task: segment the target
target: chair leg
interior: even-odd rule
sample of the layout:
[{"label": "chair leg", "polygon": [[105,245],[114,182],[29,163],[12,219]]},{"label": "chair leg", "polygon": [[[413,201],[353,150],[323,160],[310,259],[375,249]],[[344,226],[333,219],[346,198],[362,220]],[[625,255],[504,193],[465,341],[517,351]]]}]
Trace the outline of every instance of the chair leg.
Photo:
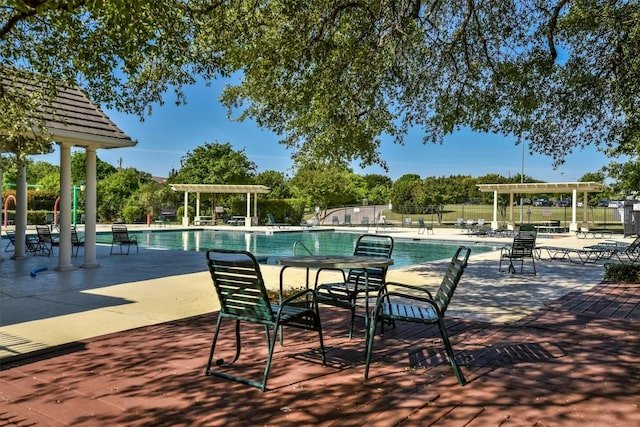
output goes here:
[{"label": "chair leg", "polygon": [[440,318],[438,322],[438,326],[440,331],[441,336],[445,346],[445,349],[450,360],[450,363],[459,384],[463,386],[467,383],[462,373],[457,364],[452,346],[449,339],[444,320]]},{"label": "chair leg", "polygon": [[274,326],[273,331],[273,337],[268,339],[268,356],[265,368],[262,382],[260,386],[261,391],[265,391],[270,370],[274,348],[277,340],[278,330],[280,326],[277,321],[275,328]]},{"label": "chair leg", "polygon": [[377,320],[377,315],[374,313],[372,316],[370,325],[369,325],[366,343],[365,363],[365,367],[364,378],[368,379],[369,370],[372,353],[373,348],[373,344]]}]

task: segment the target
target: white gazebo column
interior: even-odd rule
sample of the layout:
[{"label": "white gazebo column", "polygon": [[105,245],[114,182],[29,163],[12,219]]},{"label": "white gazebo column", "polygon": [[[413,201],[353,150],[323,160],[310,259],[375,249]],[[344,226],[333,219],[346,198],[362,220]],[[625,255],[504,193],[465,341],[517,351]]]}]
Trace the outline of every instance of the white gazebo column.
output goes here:
[{"label": "white gazebo column", "polygon": [[252,223],[251,206],[251,193],[247,191],[246,196],[246,212],[245,223],[245,227],[251,227]]},{"label": "white gazebo column", "polygon": [[70,146],[66,144],[60,144],[60,223],[59,248],[58,265],[55,270],[61,271],[73,269],[71,261],[71,194],[72,190],[71,185],[71,153]]},{"label": "white gazebo column", "polygon": [[96,150],[93,148],[86,148],[86,155],[85,188],[85,219],[84,250],[84,261],[81,267],[86,268],[94,268],[99,267],[96,257],[96,232],[97,210],[97,190],[96,167]]},{"label": "white gazebo column", "polygon": [[15,251],[12,259],[20,259],[25,257],[26,236],[27,212],[27,191],[26,166],[23,160],[18,160],[18,166],[19,172],[16,184],[16,213],[14,221],[15,227]]},{"label": "white gazebo column", "polygon": [[498,210],[498,194],[497,190],[493,190],[493,214],[491,227],[493,230],[497,230],[499,228],[497,216]]},{"label": "white gazebo column", "polygon": [[189,225],[188,206],[188,191],[185,191],[184,198],[184,209],[182,221],[182,225],[186,227],[187,226]]},{"label": "white gazebo column", "polygon": [[572,194],[572,218],[569,230],[572,232],[578,231],[577,220],[577,189],[573,187]]},{"label": "white gazebo column", "polygon": [[197,191],[196,196],[196,209],[195,216],[197,219],[200,215],[200,197],[201,193]]}]

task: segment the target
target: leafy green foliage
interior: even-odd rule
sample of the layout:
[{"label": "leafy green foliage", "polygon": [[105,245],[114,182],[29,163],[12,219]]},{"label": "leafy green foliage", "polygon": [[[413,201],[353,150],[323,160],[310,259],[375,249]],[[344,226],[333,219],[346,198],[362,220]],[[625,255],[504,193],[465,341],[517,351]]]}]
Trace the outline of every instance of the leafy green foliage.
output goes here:
[{"label": "leafy green foliage", "polygon": [[318,206],[325,211],[328,207],[354,203],[358,198],[358,194],[353,183],[351,172],[346,167],[339,165],[325,165],[319,164],[313,165],[310,164],[298,170],[297,174],[291,179],[291,184],[297,197],[307,201],[310,206]]},{"label": "leafy green foliage", "polygon": [[637,283],[640,283],[640,264],[617,263],[605,264],[605,271],[604,280],[612,282]]},{"label": "leafy green foliage", "polygon": [[263,196],[270,199],[286,199],[292,197],[292,191],[288,182],[287,178],[284,173],[272,170],[267,170],[256,175],[253,180],[256,185],[264,185],[270,188],[272,190]]},{"label": "leafy green foliage", "polygon": [[255,174],[256,165],[248,159],[243,150],[235,151],[229,142],[222,144],[215,142],[202,145],[187,153],[181,160],[181,166],[176,175],[170,178],[172,183],[198,184],[247,184],[252,183],[252,179]]},{"label": "leafy green foliage", "polygon": [[119,170],[103,179],[98,182],[97,195],[97,212],[102,221],[111,221],[120,219],[124,214],[124,207],[131,204],[129,200],[138,190],[142,182],[148,179],[148,174],[140,172],[132,168],[128,168]]}]

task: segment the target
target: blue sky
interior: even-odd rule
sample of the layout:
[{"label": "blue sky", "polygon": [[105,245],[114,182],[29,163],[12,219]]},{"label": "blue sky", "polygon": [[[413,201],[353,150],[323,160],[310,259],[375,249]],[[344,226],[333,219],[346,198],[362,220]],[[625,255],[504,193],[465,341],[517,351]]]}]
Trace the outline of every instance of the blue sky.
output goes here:
[{"label": "blue sky", "polygon": [[[122,167],[133,167],[150,173],[155,176],[166,177],[172,168],[179,169],[180,159],[189,151],[206,142],[230,142],[236,150],[244,149],[248,158],[258,165],[258,171],[275,170],[291,174],[291,153],[279,143],[277,135],[259,128],[252,122],[233,122],[227,119],[226,110],[217,100],[225,81],[219,81],[210,87],[200,83],[185,89],[188,104],[176,107],[169,93],[163,106],[154,106],[152,114],[142,122],[138,117],[109,110],[105,111],[121,129],[139,143],[133,148],[98,151],[98,158],[115,166],[122,160]],[[515,138],[505,138],[501,136],[461,131],[447,137],[443,145],[423,144],[419,133],[408,137],[403,147],[385,140],[381,148],[382,157],[386,159],[389,167],[388,173],[376,166],[362,169],[355,163],[354,171],[360,174],[377,173],[387,175],[394,180],[407,173],[415,173],[422,177],[433,176],[468,175],[475,177],[491,173],[508,176],[520,173],[522,160],[522,147],[515,145]],[[549,182],[578,181],[586,172],[595,172],[611,161],[603,154],[592,148],[567,155],[565,165],[555,171],[552,167],[552,158],[538,154],[531,156],[525,150],[524,167],[525,175]],[[59,164],[59,153],[57,149],[54,154],[33,158]]]}]

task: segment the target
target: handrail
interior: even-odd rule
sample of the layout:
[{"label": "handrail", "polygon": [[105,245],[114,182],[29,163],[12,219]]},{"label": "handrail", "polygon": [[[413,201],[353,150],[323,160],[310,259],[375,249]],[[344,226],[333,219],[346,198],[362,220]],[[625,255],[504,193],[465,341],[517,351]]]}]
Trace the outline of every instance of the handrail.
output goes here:
[{"label": "handrail", "polygon": [[299,241],[294,242],[292,250],[292,252],[294,256],[296,255],[296,251],[298,244],[302,246],[309,255],[314,255],[313,252],[311,252],[303,242],[298,240]]}]

